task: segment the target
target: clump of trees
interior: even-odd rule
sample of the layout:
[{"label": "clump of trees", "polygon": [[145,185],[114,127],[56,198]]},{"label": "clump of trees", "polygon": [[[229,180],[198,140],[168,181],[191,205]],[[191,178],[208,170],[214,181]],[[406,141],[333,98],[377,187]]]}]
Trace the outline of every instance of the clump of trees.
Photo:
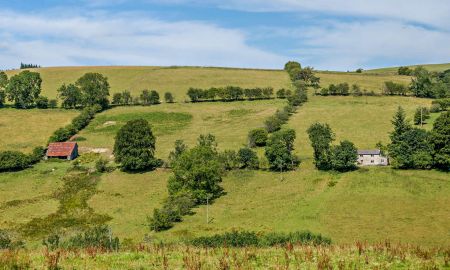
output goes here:
[{"label": "clump of trees", "polygon": [[133,104],[133,99],[131,94],[128,90],[124,90],[124,91],[117,93],[113,94],[112,104],[115,105],[129,105]]},{"label": "clump of trees", "polygon": [[383,87],[383,94],[386,95],[399,95],[404,96],[406,95],[408,91],[408,87],[400,83],[396,83],[391,81],[385,81]]},{"label": "clump of trees", "polygon": [[[187,94],[192,102],[209,101],[234,101],[247,99],[248,100],[269,99],[273,97],[274,91],[272,87],[260,88],[246,88],[246,89],[236,86],[229,86],[222,88],[217,88],[213,87],[208,89],[192,88],[188,88]],[[286,90],[283,95],[286,97]]]},{"label": "clump of trees", "polygon": [[69,108],[86,107],[97,105],[99,105],[104,109],[108,108],[109,102],[109,92],[110,86],[106,77],[99,73],[86,73],[75,82],[75,84],[71,84],[67,85],[63,84],[58,90],[58,97],[60,98],[62,107],[69,109]]},{"label": "clump of trees", "polygon": [[151,91],[144,89],[146,90],[143,90],[140,96],[140,100],[142,105],[153,105],[160,104],[160,97],[158,92],[154,90],[151,90]]},{"label": "clump of trees", "polygon": [[172,227],[174,222],[180,222],[183,216],[189,214],[192,207],[199,204],[204,204],[208,201],[213,200],[221,195],[223,190],[219,184],[222,180],[222,175],[224,171],[223,165],[221,164],[216,141],[213,135],[209,134],[199,136],[197,145],[191,149],[184,147],[182,142],[177,142],[171,163],[173,174],[169,179],[168,184],[169,197],[165,202],[161,209],[155,209],[152,216],[148,218],[150,228],[155,231],[159,231],[168,229]]},{"label": "clump of trees", "polygon": [[321,89],[319,94],[323,96],[327,96],[330,95],[334,96],[338,95],[343,96],[348,96],[350,93],[350,88],[349,84],[345,82],[346,83],[340,83],[336,85],[334,84],[330,84],[326,89],[325,87]]},{"label": "clump of trees", "polygon": [[37,98],[39,97],[41,90],[41,86],[42,80],[39,73],[26,70],[22,72],[11,77],[8,82],[5,90],[6,96],[8,100],[14,102],[15,107],[18,108],[25,109],[33,107]]},{"label": "clump of trees", "polygon": [[289,74],[291,80],[295,85],[295,82],[300,81],[304,83],[308,87],[312,87],[316,89],[320,88],[319,82],[320,84],[320,78],[316,76],[315,77],[315,72],[313,68],[312,67],[308,67],[302,68],[300,63],[294,61],[290,61],[285,64],[284,70]]},{"label": "clump of trees", "polygon": [[27,168],[41,160],[45,153],[45,149],[42,147],[37,147],[33,149],[32,154],[25,154],[18,151],[0,151],[0,172],[9,171],[16,171],[23,170]]},{"label": "clump of trees", "polygon": [[268,161],[269,161],[270,169],[280,171],[287,170],[291,170],[297,167],[300,163],[299,158],[293,153],[294,147],[294,141],[296,137],[295,130],[291,129],[284,129],[286,130],[281,130],[274,133],[270,136],[265,149],[265,155]]},{"label": "clump of trees", "polygon": [[26,64],[21,62],[20,65],[20,69],[36,68],[40,68],[42,66],[35,64]]},{"label": "clump of trees", "polygon": [[391,143],[388,146],[389,155],[391,159],[391,163],[394,168],[407,169],[430,169],[434,167],[447,171],[450,170],[450,112],[444,112],[436,119],[431,132],[426,131],[422,129],[412,127],[406,119],[406,115],[403,109],[399,107],[392,121],[394,129],[390,134]]},{"label": "clump of trees", "polygon": [[141,171],[153,169],[161,165],[161,161],[155,158],[155,149],[156,139],[148,122],[144,119],[130,120],[119,130],[116,136],[114,148],[115,161],[120,164],[123,170],[128,171]]},{"label": "clump of trees", "polygon": [[342,172],[350,171],[356,169],[357,155],[357,150],[353,143],[347,140],[342,141],[339,145],[333,146],[330,144],[335,140],[335,135],[328,124],[314,123],[307,130],[314,152],[314,162],[317,169],[322,170],[334,170]]}]

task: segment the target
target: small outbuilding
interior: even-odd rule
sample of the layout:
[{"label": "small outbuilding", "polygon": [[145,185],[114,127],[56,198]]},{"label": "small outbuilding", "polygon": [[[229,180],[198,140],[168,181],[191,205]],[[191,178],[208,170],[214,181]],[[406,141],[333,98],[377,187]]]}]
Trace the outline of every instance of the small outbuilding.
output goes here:
[{"label": "small outbuilding", "polygon": [[68,160],[72,160],[76,158],[78,155],[78,146],[76,142],[59,142],[57,143],[50,143],[47,150],[46,155],[46,159],[51,158],[63,158]]},{"label": "small outbuilding", "polygon": [[373,150],[358,150],[358,165],[363,166],[386,166],[389,164],[389,160],[386,156],[382,155],[381,150],[377,149]]}]

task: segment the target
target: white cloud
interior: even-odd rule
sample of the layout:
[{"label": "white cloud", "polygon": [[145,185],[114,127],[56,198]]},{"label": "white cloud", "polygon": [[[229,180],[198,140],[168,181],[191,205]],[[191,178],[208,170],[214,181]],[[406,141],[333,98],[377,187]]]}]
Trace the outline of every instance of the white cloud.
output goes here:
[{"label": "white cloud", "polygon": [[0,12],[0,65],[7,68],[16,67],[19,61],[37,63],[44,66],[65,65],[103,64],[124,65],[199,65],[222,66],[251,67],[280,67],[286,59],[281,56],[252,47],[247,45],[246,35],[239,30],[229,29],[206,23],[191,21],[169,22],[144,17],[140,14],[116,14],[112,16],[104,15],[90,17],[80,15],[67,18],[41,15],[20,14],[12,12]]},{"label": "white cloud", "polygon": [[313,62],[316,67],[321,69],[350,70],[360,67],[367,68],[379,67],[391,63],[398,65],[405,64],[438,63],[448,62],[450,58],[450,34],[441,31],[431,30],[394,21],[370,21],[368,22],[345,23],[339,22],[295,30],[291,33],[304,41],[302,45],[296,49],[295,54],[309,62]]}]

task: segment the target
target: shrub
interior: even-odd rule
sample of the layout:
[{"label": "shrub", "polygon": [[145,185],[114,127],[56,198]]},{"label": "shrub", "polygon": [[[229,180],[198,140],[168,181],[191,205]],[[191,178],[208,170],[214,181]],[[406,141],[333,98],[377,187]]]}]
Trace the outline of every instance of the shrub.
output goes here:
[{"label": "shrub", "polygon": [[31,161],[29,156],[20,152],[16,151],[2,151],[4,152],[0,152],[0,171],[12,171],[21,170],[27,168],[31,165]]},{"label": "shrub", "polygon": [[201,247],[209,247],[213,248],[224,247],[248,247],[250,246],[267,247],[283,245],[289,243],[299,243],[321,245],[331,245],[331,239],[318,234],[314,234],[308,231],[294,232],[286,234],[287,233],[274,233],[260,234],[250,231],[237,231],[233,231],[220,234],[216,234],[212,236],[204,236],[192,239],[188,243],[194,246]]},{"label": "shrub", "polygon": [[36,101],[36,107],[40,109],[47,109],[49,106],[49,101],[47,97],[43,96],[38,96],[40,97],[36,98],[35,103]]},{"label": "shrub", "polygon": [[57,129],[49,139],[49,143],[56,142],[60,142],[67,141],[74,133],[66,127],[62,128]]},{"label": "shrub", "polygon": [[174,102],[174,98],[171,92],[166,92],[164,95],[165,102],[168,103],[172,103]]},{"label": "shrub", "polygon": [[102,173],[108,171],[108,160],[104,159],[105,158],[101,158],[97,160],[95,164],[95,169],[96,167],[97,172],[101,172]]},{"label": "shrub", "polygon": [[159,209],[154,209],[152,217],[148,217],[148,221],[150,229],[151,230],[157,232],[167,230],[173,227],[173,219],[176,217],[171,217],[166,211]]},{"label": "shrub", "polygon": [[6,231],[2,230],[0,230],[0,250],[3,249],[9,249],[11,246],[12,242],[10,237]]},{"label": "shrub", "polygon": [[267,130],[262,128],[257,128],[259,129],[254,129],[249,131],[248,137],[248,141],[249,147],[264,146],[265,146],[268,138],[268,134]]},{"label": "shrub", "polygon": [[96,226],[96,227],[89,229],[70,238],[64,245],[68,248],[100,248],[112,251],[118,251],[120,242],[118,238],[112,235],[111,230],[108,226]]},{"label": "shrub", "polygon": [[45,148],[44,148],[40,146],[34,148],[32,154],[30,156],[30,162],[35,163],[39,162],[44,156],[46,152]]},{"label": "shrub", "polygon": [[440,105],[441,104],[432,104],[429,110],[431,114],[432,113],[436,113],[442,111],[442,109]]},{"label": "shrub", "polygon": [[58,107],[58,104],[56,99],[50,99],[48,105],[48,107],[54,109]]},{"label": "shrub", "polygon": [[249,148],[242,148],[238,151],[237,158],[241,168],[257,169],[259,166],[259,162],[257,154],[252,150]]}]

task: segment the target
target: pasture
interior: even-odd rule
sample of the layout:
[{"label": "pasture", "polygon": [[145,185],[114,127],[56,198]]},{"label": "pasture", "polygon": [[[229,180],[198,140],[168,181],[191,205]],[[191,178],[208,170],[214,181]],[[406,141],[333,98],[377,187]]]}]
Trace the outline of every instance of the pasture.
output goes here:
[{"label": "pasture", "polygon": [[[56,98],[58,88],[64,83],[73,83],[86,72],[97,72],[107,76],[111,87],[110,94],[125,90],[129,90],[133,96],[138,96],[143,89],[157,90],[162,98],[165,92],[169,91],[174,94],[176,103],[188,100],[186,93],[189,87],[207,88],[214,87],[222,87],[230,85],[246,88],[271,86],[275,89],[284,88],[290,88],[290,80],[285,70],[269,70],[199,67],[148,67],[126,66],[110,66],[108,67],[54,67],[33,69],[41,74],[43,81],[42,94],[51,98]],[[384,81],[394,81],[400,83],[408,84],[411,78],[407,76],[400,76],[393,74],[361,74],[355,73],[319,71],[318,75],[321,79],[321,86],[326,87],[331,83],[347,82],[351,85],[357,83],[364,89],[380,93]],[[9,77],[21,71],[20,70],[7,71]]]},{"label": "pasture", "polygon": [[47,142],[51,134],[57,129],[70,123],[72,119],[80,113],[74,110],[51,109],[45,110],[34,109],[28,110],[22,110],[3,108],[0,114],[0,150],[15,150],[27,152],[31,152],[34,147],[39,146],[44,146]]},{"label": "pasture", "polygon": [[[306,130],[314,121],[327,122],[336,134],[336,143],[344,139],[352,140],[358,148],[374,148],[377,142],[388,143],[388,134],[392,128],[390,121],[399,104],[405,109],[409,120],[413,118],[414,110],[419,106],[429,106],[432,100],[409,97],[324,97],[310,95],[309,100],[290,119],[286,126],[295,129],[297,136],[294,148],[303,162],[296,171],[284,173],[261,171],[241,171],[231,172],[223,178],[223,184],[226,194],[209,206],[210,223],[206,224],[206,205],[194,209],[195,214],[187,217],[170,230],[162,233],[151,233],[147,226],[146,217],[152,214],[153,209],[160,206],[167,194],[166,183],[171,174],[169,169],[159,169],[152,172],[129,174],[117,170],[101,175],[92,197],[87,202],[95,213],[107,215],[112,218],[108,223],[120,238],[130,238],[134,241],[141,241],[146,234],[153,240],[176,241],[189,237],[213,234],[236,228],[257,231],[278,231],[309,230],[329,236],[336,243],[350,243],[356,240],[382,241],[388,238],[394,241],[434,246],[450,244],[448,226],[450,222],[450,183],[447,174],[436,171],[404,171],[387,168],[370,168],[342,174],[316,171],[313,164],[312,152]],[[204,87],[234,85],[245,87],[260,86],[289,87],[289,80],[284,71],[248,70],[209,68],[101,67],[47,68],[39,69],[44,79],[44,95],[56,95],[56,88],[63,82],[71,82],[87,71],[103,72],[109,78],[113,92],[129,88],[135,95],[143,88],[172,91],[177,99],[177,103],[152,106],[116,107],[101,113],[78,135],[81,152],[100,150],[110,157],[116,131],[129,120],[142,117],[149,121],[156,136],[156,156],[166,160],[176,139],[182,139],[190,146],[194,145],[200,134],[210,133],[216,136],[220,150],[231,149],[236,150],[246,144],[247,134],[250,129],[262,126],[265,119],[284,105],[285,101],[279,99],[255,101],[184,103],[184,94],[189,86]],[[70,162],[41,162],[30,169],[20,172],[0,174],[0,228],[12,229],[27,223],[33,218],[45,217],[57,211],[59,202],[52,196],[62,185],[62,178],[71,166]],[[0,149],[17,149],[27,151],[38,145],[43,145],[54,130],[68,123],[79,112],[58,110],[27,110],[2,109],[0,130],[2,134]],[[356,83],[369,90],[379,91],[383,82],[389,80],[407,83],[410,78],[405,76],[320,72],[322,85],[341,82]],[[430,129],[434,116],[424,128]],[[259,156],[263,157],[263,149],[258,149]],[[89,153],[80,158],[89,159]]]}]

